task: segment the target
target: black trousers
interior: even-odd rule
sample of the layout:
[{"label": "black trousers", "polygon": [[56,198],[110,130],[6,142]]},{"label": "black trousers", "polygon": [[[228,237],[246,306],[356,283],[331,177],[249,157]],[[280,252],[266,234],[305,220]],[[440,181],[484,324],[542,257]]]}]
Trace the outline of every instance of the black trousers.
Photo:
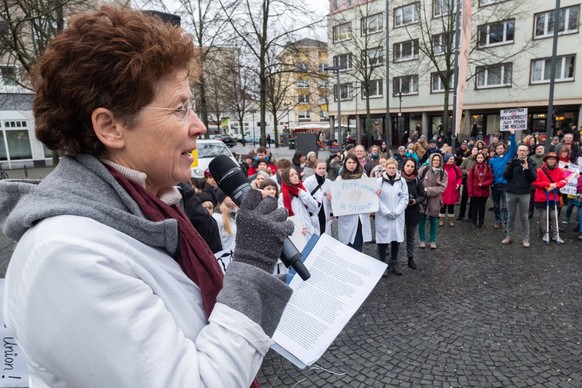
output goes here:
[{"label": "black trousers", "polygon": [[470,205],[469,210],[469,217],[474,225],[483,225],[488,197],[471,197]]},{"label": "black trousers", "polygon": [[[390,248],[391,258],[390,262],[393,263],[397,262],[398,256],[398,252],[400,243],[395,241],[390,242],[391,250]],[[379,257],[382,262],[387,262],[386,259],[386,254],[388,245],[389,244],[386,243],[382,244],[376,244],[378,245],[378,249]]]}]

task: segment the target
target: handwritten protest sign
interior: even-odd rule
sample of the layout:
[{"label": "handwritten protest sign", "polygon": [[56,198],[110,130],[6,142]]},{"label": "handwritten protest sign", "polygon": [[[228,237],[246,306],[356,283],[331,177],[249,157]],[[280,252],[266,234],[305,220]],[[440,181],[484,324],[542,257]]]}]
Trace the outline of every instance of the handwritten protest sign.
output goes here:
[{"label": "handwritten protest sign", "polygon": [[361,179],[339,180],[332,182],[331,187],[331,191],[332,199],[331,203],[334,216],[348,215],[352,214],[376,212],[379,207],[379,200],[376,194],[377,187],[376,178],[359,178]]},{"label": "handwritten protest sign", "polygon": [[567,182],[565,186],[560,189],[560,192],[564,194],[575,195],[577,194],[577,188],[576,188],[578,180],[580,173],[580,166],[573,163],[567,163],[560,161],[559,163],[559,167],[564,170],[564,174]]},{"label": "handwritten protest sign", "polygon": [[500,111],[500,131],[507,131],[511,128],[518,130],[527,130],[528,116],[528,108],[516,108],[514,109],[506,109]]},{"label": "handwritten protest sign", "polygon": [[[0,374],[0,387],[6,387],[17,388],[29,386],[28,369],[25,357],[15,339],[5,326],[2,319],[0,327],[0,335],[2,339],[2,370]],[[0,277],[0,320],[3,315],[3,306],[1,302],[3,299],[5,279]]]}]

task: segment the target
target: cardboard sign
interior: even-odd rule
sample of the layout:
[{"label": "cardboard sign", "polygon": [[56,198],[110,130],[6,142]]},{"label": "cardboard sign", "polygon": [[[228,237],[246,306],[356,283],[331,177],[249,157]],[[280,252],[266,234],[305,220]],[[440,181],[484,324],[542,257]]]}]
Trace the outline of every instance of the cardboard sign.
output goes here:
[{"label": "cardboard sign", "polygon": [[577,184],[580,173],[580,166],[573,163],[567,163],[560,161],[559,164],[559,168],[563,169],[565,177],[567,182],[565,186],[560,189],[561,194],[576,195],[577,193]]},{"label": "cardboard sign", "polygon": [[508,131],[511,127],[515,130],[527,130],[528,116],[528,108],[516,108],[514,109],[506,109],[500,111],[500,121],[501,119],[500,131]]},{"label": "cardboard sign", "polygon": [[379,207],[379,199],[376,193],[377,187],[376,178],[359,178],[361,179],[337,180],[331,183],[331,192],[332,198],[331,203],[334,216],[348,215],[355,214],[376,212]]}]

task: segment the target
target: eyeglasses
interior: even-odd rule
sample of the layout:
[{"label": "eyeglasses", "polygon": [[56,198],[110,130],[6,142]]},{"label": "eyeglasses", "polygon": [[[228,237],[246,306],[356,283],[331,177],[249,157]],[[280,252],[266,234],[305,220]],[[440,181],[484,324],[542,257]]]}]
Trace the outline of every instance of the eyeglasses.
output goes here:
[{"label": "eyeglasses", "polygon": [[195,112],[196,106],[196,102],[197,101],[194,100],[190,101],[186,101],[181,107],[177,108],[154,107],[151,107],[147,106],[142,108],[145,109],[149,109],[167,111],[172,111],[172,113],[174,113],[179,116],[180,120],[184,120],[189,113],[190,111]]}]

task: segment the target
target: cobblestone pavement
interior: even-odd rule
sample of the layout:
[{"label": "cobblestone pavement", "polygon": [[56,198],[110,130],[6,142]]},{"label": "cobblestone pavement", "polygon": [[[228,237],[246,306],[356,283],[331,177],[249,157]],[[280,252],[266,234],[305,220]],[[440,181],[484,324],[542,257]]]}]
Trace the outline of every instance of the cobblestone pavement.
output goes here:
[{"label": "cobblestone pavement", "polygon": [[[367,300],[313,368],[301,371],[273,351],[268,354],[259,375],[263,387],[413,387],[582,387],[582,296],[581,292],[582,242],[578,241],[571,225],[561,234],[566,243],[547,245],[533,235],[539,226],[532,222],[532,246],[527,250],[519,244],[500,245],[504,233],[489,226],[483,230],[474,229],[463,221],[456,221],[456,227],[439,227],[436,250],[417,249],[416,259],[419,269],[411,270],[405,264],[406,252],[402,245],[400,252],[401,269],[404,275],[383,277]],[[369,255],[377,257],[375,244],[367,243],[364,250]],[[485,218],[491,223],[493,217],[490,212]]]}]

